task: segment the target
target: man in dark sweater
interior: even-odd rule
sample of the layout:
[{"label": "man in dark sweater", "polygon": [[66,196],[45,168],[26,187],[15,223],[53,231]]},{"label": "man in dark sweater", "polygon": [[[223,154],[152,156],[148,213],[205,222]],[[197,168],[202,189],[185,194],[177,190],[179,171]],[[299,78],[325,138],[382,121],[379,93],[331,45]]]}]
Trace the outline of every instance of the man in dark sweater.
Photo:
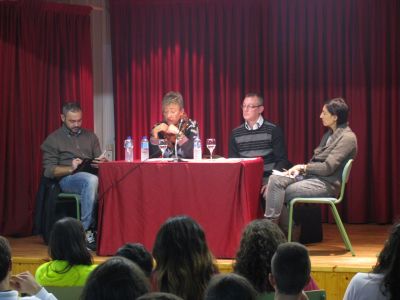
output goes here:
[{"label": "man in dark sweater", "polygon": [[263,102],[263,98],[257,94],[253,93],[249,93],[245,97],[241,106],[245,123],[234,129],[231,134],[229,148],[229,157],[240,157],[244,158],[257,157],[262,157],[264,160],[263,192],[273,169],[282,170],[290,165],[287,159],[287,154],[282,130],[274,124],[269,122],[263,118],[262,114],[264,110]]},{"label": "man in dark sweater", "polygon": [[58,178],[62,192],[79,194],[81,197],[82,223],[87,235],[88,242],[88,246],[91,250],[95,250],[95,242],[93,233],[90,229],[94,204],[97,196],[98,182],[98,176],[87,172],[76,172],[77,168],[82,164],[84,159],[94,159],[93,163],[105,161],[104,155],[101,155],[101,150],[97,136],[92,132],[81,128],[82,120],[82,112],[78,103],[66,103],[63,107],[61,117],[63,123],[61,127],[50,134],[42,144],[44,176],[50,178]]}]

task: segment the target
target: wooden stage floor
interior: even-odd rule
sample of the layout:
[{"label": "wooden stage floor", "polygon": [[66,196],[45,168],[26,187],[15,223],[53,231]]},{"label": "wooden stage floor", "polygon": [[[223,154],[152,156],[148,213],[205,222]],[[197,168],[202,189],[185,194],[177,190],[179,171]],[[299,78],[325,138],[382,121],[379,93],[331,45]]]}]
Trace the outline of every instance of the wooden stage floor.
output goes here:
[{"label": "wooden stage floor", "polygon": [[[349,281],[356,272],[368,272],[375,265],[377,256],[383,246],[384,242],[387,238],[391,226],[387,225],[374,225],[370,224],[356,225],[345,225],[356,255],[354,258],[350,252],[345,251],[344,246],[339,233],[335,224],[324,224],[324,240],[320,243],[306,245],[310,252],[312,267],[312,275],[318,284],[320,288],[327,290],[327,299],[342,299],[345,290]],[[39,236],[34,236],[23,238],[9,238],[12,247],[13,255],[13,273],[18,273],[27,270],[34,272],[41,263],[48,260],[47,249]],[[218,265],[221,272],[228,272],[232,270],[232,260],[218,260]],[[107,259],[107,257],[94,256],[95,263],[99,263]]]}]

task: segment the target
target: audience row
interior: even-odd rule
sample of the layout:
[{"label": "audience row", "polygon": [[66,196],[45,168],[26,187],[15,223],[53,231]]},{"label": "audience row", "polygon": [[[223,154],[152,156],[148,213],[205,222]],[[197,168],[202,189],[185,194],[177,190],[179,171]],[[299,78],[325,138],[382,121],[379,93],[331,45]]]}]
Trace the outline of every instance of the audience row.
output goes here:
[{"label": "audience row", "polygon": [[[128,299],[183,299],[187,300],[270,299],[271,293],[275,293],[275,299],[308,299],[303,291],[319,289],[310,275],[311,265],[307,249],[298,243],[286,243],[285,236],[276,224],[265,219],[254,220],[244,230],[233,268],[235,273],[227,274],[218,274],[218,268],[206,242],[205,233],[197,222],[186,216],[179,216],[167,220],[160,229],[156,237],[152,255],[140,244],[127,244],[118,249],[116,255],[98,266],[94,265],[91,253],[86,249],[84,229],[80,221],[70,218],[65,218],[56,222],[50,236],[48,251],[51,259],[39,267],[35,275],[36,282],[31,274],[27,272],[11,277],[11,250],[5,238],[0,237],[0,298],[17,299],[17,293],[9,288],[35,296],[27,299],[57,299],[41,286],[83,286],[81,298],[85,300]],[[398,256],[400,233],[400,226],[396,225],[378,259],[377,265],[371,274],[359,274],[354,277],[345,294],[345,300],[358,299],[396,299],[399,292],[397,285],[399,265]],[[359,294],[368,295],[360,298]]]}]

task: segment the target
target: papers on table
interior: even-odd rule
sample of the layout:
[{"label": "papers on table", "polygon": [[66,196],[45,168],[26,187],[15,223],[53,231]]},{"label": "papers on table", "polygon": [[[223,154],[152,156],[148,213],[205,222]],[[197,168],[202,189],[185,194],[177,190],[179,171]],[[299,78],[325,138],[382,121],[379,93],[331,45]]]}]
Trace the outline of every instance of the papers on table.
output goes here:
[{"label": "papers on table", "polygon": [[[250,161],[258,159],[256,158],[229,158],[219,157],[219,158],[195,160],[196,159],[182,159],[180,160],[184,162],[197,163],[235,163],[243,161]],[[168,162],[173,161],[173,158],[162,158],[164,159],[158,158],[147,159],[148,162]]]}]

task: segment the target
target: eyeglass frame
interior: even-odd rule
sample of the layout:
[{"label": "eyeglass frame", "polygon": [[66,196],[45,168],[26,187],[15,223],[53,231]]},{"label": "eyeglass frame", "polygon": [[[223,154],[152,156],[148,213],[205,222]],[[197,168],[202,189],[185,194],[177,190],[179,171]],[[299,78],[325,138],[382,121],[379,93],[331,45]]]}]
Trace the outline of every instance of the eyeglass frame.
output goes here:
[{"label": "eyeglass frame", "polygon": [[240,106],[242,110],[249,109],[251,110],[264,105],[260,104],[258,105],[245,105],[247,106],[242,105]]}]

